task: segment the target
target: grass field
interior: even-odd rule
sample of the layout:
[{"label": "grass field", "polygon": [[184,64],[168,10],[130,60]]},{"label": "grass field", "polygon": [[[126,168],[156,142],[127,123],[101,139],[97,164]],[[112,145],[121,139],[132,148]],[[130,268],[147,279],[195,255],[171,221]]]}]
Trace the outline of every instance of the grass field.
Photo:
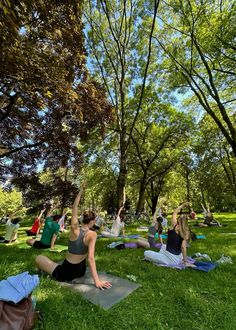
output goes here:
[{"label": "grass field", "polygon": [[[41,277],[39,286],[34,293],[37,299],[37,307],[44,315],[47,330],[91,330],[95,329],[120,330],[136,329],[141,330],[169,330],[173,329],[200,330],[210,329],[217,330],[236,330],[236,236],[229,233],[236,233],[236,214],[215,214],[216,219],[228,226],[217,228],[193,228],[194,233],[206,235],[207,239],[202,239],[192,242],[188,252],[189,257],[196,252],[207,253],[213,261],[219,259],[222,254],[232,257],[233,263],[220,265],[214,270],[208,273],[200,272],[191,269],[179,270],[157,267],[150,263],[142,261],[144,249],[130,249],[120,250],[110,249],[106,246],[114,240],[110,239],[98,239],[97,244],[96,262],[98,270],[105,271],[117,276],[127,279],[126,275],[134,275],[141,286],[126,298],[107,311],[103,310],[87,301],[78,294],[61,287],[58,283],[46,277]],[[0,280],[12,275],[27,271],[35,273],[34,258],[41,252],[30,248],[19,248],[27,238],[24,231],[29,223],[25,222],[21,226],[17,243],[10,245],[0,244]],[[66,252],[58,253],[43,251],[43,253],[56,261],[64,258]],[[63,233],[58,243],[67,244],[67,235]],[[135,226],[125,228],[127,233],[135,233]],[[0,224],[0,235],[4,234],[5,226]]]}]

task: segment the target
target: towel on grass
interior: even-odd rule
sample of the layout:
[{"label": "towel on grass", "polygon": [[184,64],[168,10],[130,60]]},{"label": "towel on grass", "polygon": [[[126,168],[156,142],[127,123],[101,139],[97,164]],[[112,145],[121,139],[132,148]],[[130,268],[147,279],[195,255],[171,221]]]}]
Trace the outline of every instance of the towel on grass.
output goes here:
[{"label": "towel on grass", "polygon": [[5,280],[0,281],[0,300],[5,301],[9,301],[15,303],[19,303],[22,299],[27,297],[39,283],[39,279],[38,275],[31,275],[27,272],[24,272],[19,274],[12,276],[9,277]]}]

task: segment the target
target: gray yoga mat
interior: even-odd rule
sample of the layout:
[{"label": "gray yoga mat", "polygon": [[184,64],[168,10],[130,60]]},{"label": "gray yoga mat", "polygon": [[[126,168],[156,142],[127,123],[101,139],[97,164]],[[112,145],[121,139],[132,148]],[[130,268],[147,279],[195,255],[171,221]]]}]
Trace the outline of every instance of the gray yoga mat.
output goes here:
[{"label": "gray yoga mat", "polygon": [[98,272],[99,278],[104,281],[108,281],[112,283],[112,287],[109,289],[100,290],[95,287],[91,274],[87,272],[84,277],[73,280],[73,282],[69,283],[61,282],[59,283],[63,286],[79,292],[83,297],[92,303],[99,306],[105,310],[107,310],[117,303],[121,301],[140,286],[139,284],[130,281],[125,279],[120,278],[104,272]]}]

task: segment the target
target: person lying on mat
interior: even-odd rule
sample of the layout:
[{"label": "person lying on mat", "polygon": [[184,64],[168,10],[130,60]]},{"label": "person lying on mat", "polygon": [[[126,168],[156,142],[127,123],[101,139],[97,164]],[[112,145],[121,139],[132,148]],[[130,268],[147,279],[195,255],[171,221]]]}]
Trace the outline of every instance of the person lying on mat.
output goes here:
[{"label": "person lying on mat", "polygon": [[96,268],[95,257],[95,248],[97,235],[95,231],[89,230],[94,226],[96,214],[91,211],[85,211],[83,214],[82,224],[80,228],[78,221],[78,207],[83,189],[82,188],[76,197],[73,205],[72,212],[71,226],[68,245],[68,251],[65,259],[61,265],[59,265],[45,256],[41,255],[36,257],[36,267],[50,275],[54,279],[61,282],[66,281],[71,281],[76,278],[79,278],[85,275],[86,269],[86,259],[87,259],[95,286],[100,289],[111,287],[111,283],[106,281],[101,281],[98,276]]},{"label": "person lying on mat", "polygon": [[43,222],[44,221],[41,221],[42,216],[46,209],[44,208],[36,218],[34,221],[34,222],[30,230],[26,230],[27,237],[28,236],[37,236],[42,226]]},{"label": "person lying on mat", "polygon": [[178,214],[184,207],[188,205],[188,203],[184,203],[177,207],[174,211],[172,215],[172,221],[171,226],[168,230],[167,237],[167,242],[166,246],[163,245],[160,252],[156,252],[148,250],[144,252],[144,256],[146,260],[156,263],[167,264],[178,264],[182,262],[186,265],[188,265],[187,261],[186,244],[190,237],[190,231],[188,225],[188,216],[185,214],[180,214],[178,217]]},{"label": "person lying on mat", "polygon": [[100,233],[103,237],[109,238],[118,237],[120,234],[122,229],[122,234],[125,235],[124,224],[124,213],[122,213],[123,209],[124,209],[124,205],[122,205],[119,210],[115,220],[113,222],[111,229],[107,228]]},{"label": "person lying on mat", "polygon": [[61,215],[58,215],[50,216],[51,213],[53,208],[51,206],[50,209],[48,209],[42,235],[40,240],[30,239],[27,240],[26,243],[31,246],[38,249],[45,249],[49,248],[53,249],[59,232],[60,226],[58,223],[61,218]]}]

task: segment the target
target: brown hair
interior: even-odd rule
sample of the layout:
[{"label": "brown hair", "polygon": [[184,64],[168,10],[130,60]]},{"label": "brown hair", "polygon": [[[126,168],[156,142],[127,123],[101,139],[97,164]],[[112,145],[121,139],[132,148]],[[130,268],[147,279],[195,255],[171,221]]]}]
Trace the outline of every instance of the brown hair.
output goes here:
[{"label": "brown hair", "polygon": [[188,240],[190,237],[190,232],[188,224],[188,215],[186,214],[182,214],[178,217],[177,222],[179,226],[179,233],[181,237],[185,240]]},{"label": "brown hair", "polygon": [[157,227],[157,231],[159,235],[162,234],[163,230],[162,221],[163,220],[162,217],[157,217],[156,222]]},{"label": "brown hair", "polygon": [[90,221],[95,220],[96,216],[96,215],[93,211],[87,210],[85,212],[84,210],[82,222],[85,224],[88,224]]},{"label": "brown hair", "polygon": [[18,224],[21,220],[21,218],[13,218],[15,219],[11,220],[11,223],[14,224]]},{"label": "brown hair", "polygon": [[61,219],[61,215],[57,214],[52,217],[54,219],[52,220],[56,222],[57,220],[57,222]]}]

